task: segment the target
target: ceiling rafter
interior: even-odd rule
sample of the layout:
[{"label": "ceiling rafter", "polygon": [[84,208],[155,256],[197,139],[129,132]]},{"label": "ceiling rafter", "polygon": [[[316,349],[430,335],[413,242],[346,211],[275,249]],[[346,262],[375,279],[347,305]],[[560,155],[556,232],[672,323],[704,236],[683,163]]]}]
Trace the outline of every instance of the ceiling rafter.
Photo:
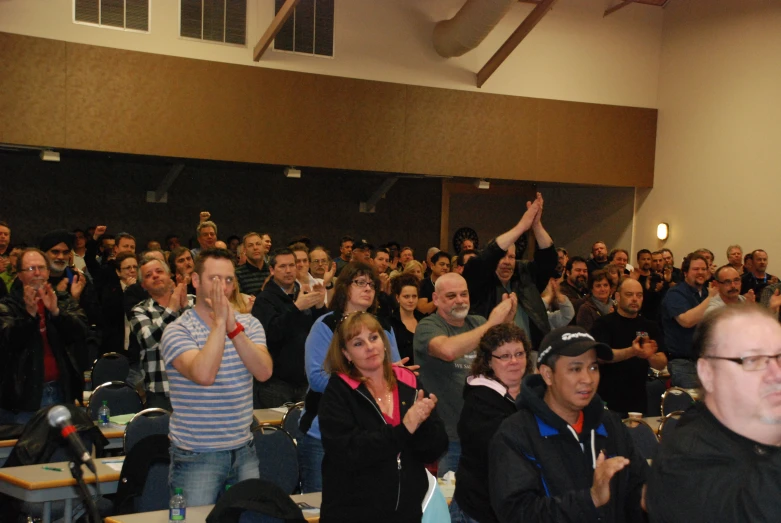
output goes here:
[{"label": "ceiling rafter", "polygon": [[488,61],[477,74],[477,88],[481,87],[540,21],[550,10],[556,0],[541,0],[538,2],[532,2],[537,5],[533,9],[499,49]]},{"label": "ceiling rafter", "polygon": [[257,62],[268,48],[279,32],[285,23],[293,13],[296,6],[301,0],[286,0],[282,7],[276,15],[263,35],[255,46],[253,52],[253,60]]}]

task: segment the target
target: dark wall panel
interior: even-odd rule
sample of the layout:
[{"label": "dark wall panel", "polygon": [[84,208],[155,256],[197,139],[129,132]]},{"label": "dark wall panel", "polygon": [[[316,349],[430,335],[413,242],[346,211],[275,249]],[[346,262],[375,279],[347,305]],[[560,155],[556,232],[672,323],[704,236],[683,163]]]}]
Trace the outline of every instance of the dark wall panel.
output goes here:
[{"label": "dark wall panel", "polygon": [[394,239],[403,244],[410,244],[419,251],[438,243],[440,225],[438,203],[441,197],[440,180],[400,179],[378,204],[374,214],[358,213],[359,202],[367,199],[382,181],[380,176],[344,172],[304,173],[301,179],[286,179],[278,169],[248,166],[224,165],[187,166],[169,191],[167,204],[145,203],[146,191],[153,190],[170,168],[165,165],[95,157],[79,158],[64,154],[61,163],[44,163],[34,156],[0,153],[0,170],[3,174],[3,204],[0,210],[0,220],[7,220],[12,226],[12,243],[25,242],[35,245],[45,232],[60,227],[71,228],[103,223],[114,233],[124,230],[131,232],[143,243],[152,238],[162,240],[167,233],[175,232],[184,240],[194,236],[199,212],[208,209],[219,228],[219,237],[224,240],[231,234],[241,235],[251,230],[271,232],[275,245],[280,246],[293,236],[305,234],[338,254],[338,240],[345,233],[379,244]]}]

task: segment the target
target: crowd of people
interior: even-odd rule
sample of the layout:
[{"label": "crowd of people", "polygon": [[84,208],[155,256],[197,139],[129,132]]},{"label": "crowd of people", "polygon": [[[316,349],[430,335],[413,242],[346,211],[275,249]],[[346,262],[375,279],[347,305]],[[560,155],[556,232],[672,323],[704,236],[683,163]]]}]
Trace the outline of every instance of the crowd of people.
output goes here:
[{"label": "crowd of people", "polygon": [[[45,233],[37,248],[12,244],[9,224],[0,221],[0,352],[5,362],[0,380],[0,423],[26,423],[40,407],[81,400],[83,374],[97,354],[120,351],[131,361],[128,381],[144,395],[146,405],[171,410],[171,489],[183,487],[190,505],[213,504],[226,485],[259,476],[251,432],[252,409],[304,402],[298,447],[303,492],[323,492],[321,521],[419,521],[430,488],[429,469],[441,476],[454,471],[457,481],[449,515],[454,522],[569,521],[769,521],[779,505],[770,491],[781,476],[781,324],[781,282],[767,272],[768,253],[727,247],[727,264],[718,267],[708,248],[689,253],[677,269],[670,249],[637,251],[633,267],[627,250],[595,242],[588,257],[575,256],[556,246],[542,223],[544,202],[539,192],[514,226],[480,247],[477,236],[458,240],[455,255],[432,248],[418,261],[412,248],[392,242],[379,247],[344,235],[338,257],[300,237],[273,251],[271,234],[254,232],[220,241],[217,226],[204,211],[197,226],[197,249],[182,247],[174,234],[136,254],[136,239],[129,233],[109,234],[107,226]],[[666,443],[652,468],[639,454],[620,419],[646,410],[648,373],[668,368],[674,386],[703,389],[704,400],[684,415],[675,438]],[[520,260],[519,239],[528,233],[535,239],[531,260]]]}]

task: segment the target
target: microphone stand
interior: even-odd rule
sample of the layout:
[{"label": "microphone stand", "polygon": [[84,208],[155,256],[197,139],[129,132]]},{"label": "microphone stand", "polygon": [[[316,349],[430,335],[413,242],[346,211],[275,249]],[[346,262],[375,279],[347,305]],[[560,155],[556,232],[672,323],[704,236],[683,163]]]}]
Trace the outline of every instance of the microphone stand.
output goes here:
[{"label": "microphone stand", "polygon": [[[87,509],[89,516],[93,523],[101,523],[101,520],[95,501],[90,493],[86,484],[83,478],[83,472],[80,463],[77,463],[78,460],[71,460],[68,465],[72,476],[77,482],[80,490],[82,499]],[[100,495],[98,475],[95,475],[96,483],[95,482],[96,492]]]}]

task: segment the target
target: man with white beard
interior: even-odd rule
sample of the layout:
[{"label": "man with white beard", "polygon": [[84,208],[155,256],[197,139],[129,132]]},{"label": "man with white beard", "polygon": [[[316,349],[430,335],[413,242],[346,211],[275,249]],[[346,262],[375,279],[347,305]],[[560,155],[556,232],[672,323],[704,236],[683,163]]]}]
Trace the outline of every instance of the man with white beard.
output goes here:
[{"label": "man with white beard", "polygon": [[69,265],[70,256],[75,240],[75,235],[65,230],[55,230],[46,234],[40,241],[40,248],[45,254],[49,268],[49,276],[48,281],[59,299],[66,297],[73,297],[72,305],[78,304],[87,316],[88,324],[101,326],[103,322],[103,316],[95,287],[92,281],[85,274]]},{"label": "man with white beard", "polygon": [[516,294],[504,295],[503,299],[491,312],[487,320],[480,315],[469,315],[470,299],[466,280],[460,274],[448,273],[437,278],[432,300],[437,306],[436,313],[428,316],[420,321],[415,332],[413,346],[416,363],[420,365],[420,375],[429,392],[440,398],[437,409],[445,425],[450,444],[447,452],[439,461],[439,475],[456,470],[460,453],[460,444],[457,427],[463,405],[463,388],[475,357],[474,352],[483,334],[491,327],[506,322],[513,323],[518,305]]}]

